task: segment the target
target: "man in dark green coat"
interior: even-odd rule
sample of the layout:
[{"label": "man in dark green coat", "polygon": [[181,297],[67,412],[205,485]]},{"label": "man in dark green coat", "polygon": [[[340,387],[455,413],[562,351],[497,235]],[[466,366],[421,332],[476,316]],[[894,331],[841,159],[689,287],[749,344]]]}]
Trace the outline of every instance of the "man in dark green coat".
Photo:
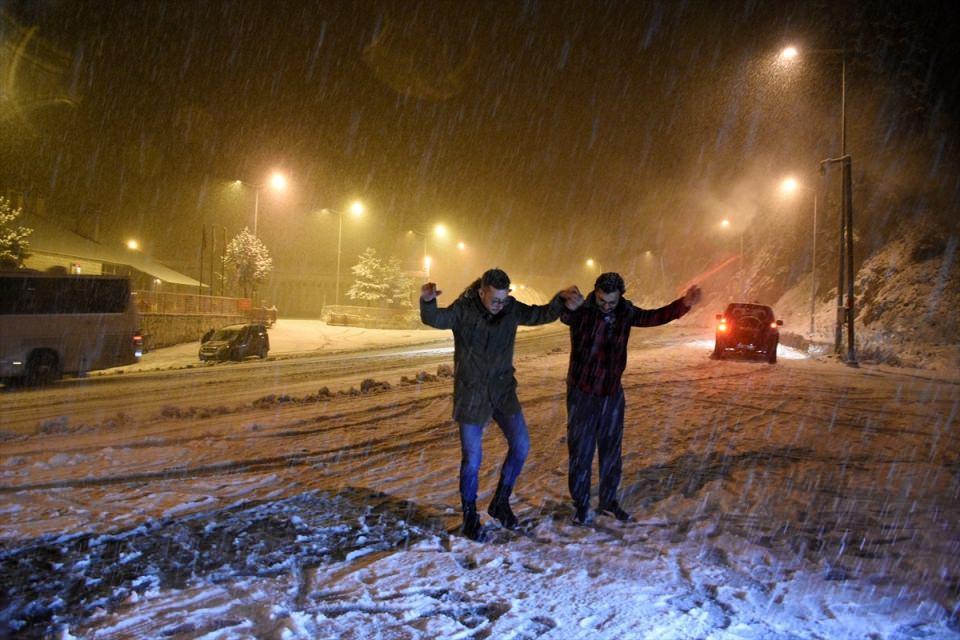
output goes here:
[{"label": "man in dark green coat", "polygon": [[546,305],[533,306],[522,303],[509,295],[510,279],[501,269],[490,269],[474,282],[448,308],[437,308],[436,297],[440,294],[435,283],[427,283],[421,288],[420,309],[422,322],[436,328],[453,330],[455,343],[454,360],[454,420],[458,422],[462,453],[459,486],[463,512],[463,534],[476,541],[480,535],[480,519],[476,509],[479,470],[482,454],[482,433],[492,417],[508,441],[508,452],[502,467],[498,486],[488,509],[489,514],[507,528],[516,528],[518,521],[509,504],[509,498],[529,451],[529,435],[517,394],[513,363],[514,344],[518,326],[547,324],[556,320],[565,304],[572,310],[581,301],[574,288],[561,291]]}]

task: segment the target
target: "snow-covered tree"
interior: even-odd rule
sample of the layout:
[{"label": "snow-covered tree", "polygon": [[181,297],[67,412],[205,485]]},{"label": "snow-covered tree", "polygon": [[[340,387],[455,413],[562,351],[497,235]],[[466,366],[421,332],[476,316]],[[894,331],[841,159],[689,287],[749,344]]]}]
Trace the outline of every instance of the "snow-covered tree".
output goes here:
[{"label": "snow-covered tree", "polygon": [[28,251],[29,243],[26,238],[33,233],[33,229],[13,224],[22,212],[21,208],[13,209],[9,200],[0,196],[0,263],[7,263],[14,264],[18,267],[22,266],[23,262],[29,255]]},{"label": "snow-covered tree", "polygon": [[354,283],[346,293],[351,300],[369,303],[377,303],[385,301],[390,287],[384,278],[383,265],[374,248],[367,248],[363,254],[359,256],[359,262],[351,268],[354,278]]},{"label": "snow-covered tree", "polygon": [[244,297],[251,297],[257,286],[265,280],[273,269],[272,259],[263,243],[246,228],[241,231],[227,245],[223,259],[225,265],[230,268],[230,276],[232,281],[240,287]]},{"label": "snow-covered tree", "polygon": [[385,280],[388,286],[386,301],[388,305],[406,308],[411,308],[411,295],[412,279],[403,272],[400,259],[394,256],[390,258],[385,266]]},{"label": "snow-covered tree", "polygon": [[354,275],[354,282],[346,295],[352,300],[372,304],[379,304],[407,308],[411,307],[410,293],[412,280],[402,272],[400,258],[392,257],[385,260],[379,257],[375,249],[367,248],[359,258],[359,262],[351,268]]}]

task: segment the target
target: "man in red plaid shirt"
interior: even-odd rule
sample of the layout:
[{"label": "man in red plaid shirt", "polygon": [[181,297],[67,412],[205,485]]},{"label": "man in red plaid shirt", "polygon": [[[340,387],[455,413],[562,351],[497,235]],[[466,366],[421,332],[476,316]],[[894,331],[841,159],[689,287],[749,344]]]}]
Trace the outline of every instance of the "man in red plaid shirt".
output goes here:
[{"label": "man in red plaid shirt", "polygon": [[599,451],[599,512],[625,522],[631,517],[618,503],[617,494],[622,472],[621,450],[624,420],[624,393],[620,379],[626,366],[628,341],[632,327],[647,327],[665,324],[686,314],[701,299],[701,289],[695,285],[688,288],[684,296],[661,308],[650,310],[640,309],[623,297],[626,285],[619,274],[611,272],[600,275],[595,282],[595,288],[575,310],[563,309],[560,320],[570,328],[572,346],[567,378],[567,401],[568,421],[567,438],[569,457],[569,490],[575,506],[574,521],[582,525],[592,519],[589,506],[592,462],[594,451]]}]

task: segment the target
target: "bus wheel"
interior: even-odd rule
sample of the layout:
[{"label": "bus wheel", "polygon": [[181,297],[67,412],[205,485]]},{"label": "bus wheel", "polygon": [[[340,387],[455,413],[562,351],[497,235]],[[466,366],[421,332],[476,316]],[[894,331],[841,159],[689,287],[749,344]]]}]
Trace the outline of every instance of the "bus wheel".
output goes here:
[{"label": "bus wheel", "polygon": [[41,350],[33,353],[29,359],[26,371],[25,382],[28,386],[44,386],[60,379],[61,375],[59,362],[56,354],[48,350]]}]

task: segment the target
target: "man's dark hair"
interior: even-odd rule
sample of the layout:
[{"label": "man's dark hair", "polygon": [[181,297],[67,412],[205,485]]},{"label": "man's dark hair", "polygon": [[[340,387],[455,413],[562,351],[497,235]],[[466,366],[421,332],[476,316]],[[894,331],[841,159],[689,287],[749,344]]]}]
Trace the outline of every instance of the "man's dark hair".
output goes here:
[{"label": "man's dark hair", "polygon": [[490,286],[498,290],[505,290],[510,288],[510,280],[508,275],[502,270],[498,268],[488,269],[482,276],[481,281],[481,286]]},{"label": "man's dark hair", "polygon": [[612,293],[616,291],[622,295],[625,291],[625,284],[623,279],[618,273],[612,272],[608,272],[600,275],[595,282],[595,288],[600,290],[606,294]]}]

